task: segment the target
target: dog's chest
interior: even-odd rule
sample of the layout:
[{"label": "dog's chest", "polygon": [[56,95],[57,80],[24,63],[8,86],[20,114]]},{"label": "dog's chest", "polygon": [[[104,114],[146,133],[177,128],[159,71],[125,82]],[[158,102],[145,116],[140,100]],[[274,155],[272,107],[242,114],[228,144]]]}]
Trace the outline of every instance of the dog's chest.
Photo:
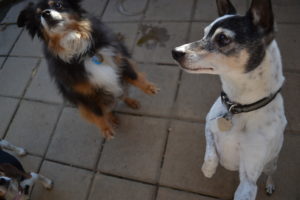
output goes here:
[{"label": "dog's chest", "polygon": [[228,131],[221,131],[218,122],[218,117],[221,117],[227,110],[220,99],[217,100],[210,111],[207,117],[207,129],[212,132],[214,138],[214,142],[220,158],[220,163],[226,168],[230,170],[237,170],[239,167],[240,160],[244,153],[251,155],[253,150],[262,153],[267,149],[264,147],[268,146],[268,151],[266,159],[271,158],[277,155],[279,150],[280,150],[283,138],[283,132],[286,122],[283,109],[283,104],[280,96],[271,103],[265,107],[249,113],[234,115],[232,119],[232,128]]},{"label": "dog's chest", "polygon": [[103,61],[102,58],[96,57],[87,58],[84,62],[85,68],[87,72],[89,80],[92,84],[99,88],[103,89],[108,92],[112,93],[115,97],[119,97],[123,95],[123,90],[120,81],[119,69],[113,61],[111,56],[109,55],[105,55],[101,54],[103,57]]}]

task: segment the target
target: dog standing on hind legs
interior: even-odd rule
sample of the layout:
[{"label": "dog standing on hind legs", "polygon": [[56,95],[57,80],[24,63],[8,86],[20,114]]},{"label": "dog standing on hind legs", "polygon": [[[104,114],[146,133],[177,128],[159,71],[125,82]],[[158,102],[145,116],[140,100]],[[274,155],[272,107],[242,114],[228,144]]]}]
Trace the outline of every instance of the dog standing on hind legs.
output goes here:
[{"label": "dog standing on hind legs", "polygon": [[259,177],[263,173],[267,174],[266,191],[270,195],[276,190],[271,176],[276,169],[277,158],[282,146],[284,138],[283,134],[287,123],[284,112],[283,99],[280,93],[284,80],[280,52],[274,37],[274,21],[271,0],[253,0],[250,8],[245,16],[236,15],[236,10],[229,0],[217,0],[217,6],[220,17],[205,28],[204,36],[201,40],[177,47],[172,52],[174,58],[185,71],[192,73],[199,73],[216,74],[220,76],[223,91],[210,110],[206,118],[205,134],[206,138],[206,150],[202,170],[205,176],[209,178],[213,176],[219,163],[229,170],[239,170],[240,183],[234,195],[234,200],[255,200],[257,192],[257,187],[256,183]]},{"label": "dog standing on hind legs", "polygon": [[100,129],[103,136],[109,139],[114,137],[114,125],[118,125],[118,119],[114,116],[112,112],[118,100],[122,100],[129,106],[135,109],[139,108],[139,102],[127,96],[127,88],[129,84],[137,87],[147,94],[152,95],[157,93],[158,89],[154,84],[150,83],[142,73],[138,72],[136,67],[127,49],[118,36],[114,33],[96,17],[89,14],[80,6],[81,0],[41,0],[35,4],[31,3],[20,13],[17,23],[19,27],[25,27],[33,38],[36,34],[43,42],[44,50],[44,54],[47,61],[50,74],[64,98],[76,105],[84,118],[93,123]]}]

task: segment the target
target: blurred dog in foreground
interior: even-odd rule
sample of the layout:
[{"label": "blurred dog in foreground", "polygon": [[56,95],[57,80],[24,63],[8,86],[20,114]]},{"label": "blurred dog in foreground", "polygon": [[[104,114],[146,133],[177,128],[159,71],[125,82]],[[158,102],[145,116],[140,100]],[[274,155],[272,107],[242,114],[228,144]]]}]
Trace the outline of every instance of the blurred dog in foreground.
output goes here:
[{"label": "blurred dog in foreground", "polygon": [[53,182],[49,179],[41,175],[31,172],[29,173],[25,171],[22,165],[15,157],[8,153],[3,150],[5,149],[10,150],[14,152],[19,156],[23,156],[27,153],[23,148],[17,147],[11,144],[4,140],[0,140],[0,200],[28,200],[33,186],[37,181],[41,183],[47,189],[51,189],[53,186]]}]

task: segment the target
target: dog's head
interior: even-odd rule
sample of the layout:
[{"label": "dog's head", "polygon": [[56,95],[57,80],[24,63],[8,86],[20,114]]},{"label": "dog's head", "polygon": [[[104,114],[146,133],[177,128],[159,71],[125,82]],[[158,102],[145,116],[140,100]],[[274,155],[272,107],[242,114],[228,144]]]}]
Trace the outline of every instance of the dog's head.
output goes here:
[{"label": "dog's head", "polygon": [[27,185],[21,186],[21,181],[27,178],[30,178],[30,176],[10,164],[2,163],[4,164],[0,164],[0,200],[8,200],[12,199],[17,200],[25,200],[29,196],[30,190],[31,190],[30,185]]},{"label": "dog's head", "polygon": [[271,0],[253,0],[250,8],[244,17],[236,14],[236,10],[229,0],[217,0],[218,13],[220,17],[218,18],[205,28],[204,32],[204,36],[201,40],[180,46],[172,50],[173,57],[180,65],[183,69],[191,73],[199,73],[220,74],[236,72],[243,73],[254,70],[262,61],[265,55],[265,50],[274,38],[274,21],[271,3]]},{"label": "dog's head", "polygon": [[18,18],[17,23],[19,27],[25,27],[33,38],[36,34],[43,38],[48,37],[48,34],[53,33],[58,33],[63,32],[67,29],[74,24],[74,21],[78,21],[83,13],[85,12],[80,5],[80,0],[41,0],[38,4],[30,3],[25,9],[21,11]]}]

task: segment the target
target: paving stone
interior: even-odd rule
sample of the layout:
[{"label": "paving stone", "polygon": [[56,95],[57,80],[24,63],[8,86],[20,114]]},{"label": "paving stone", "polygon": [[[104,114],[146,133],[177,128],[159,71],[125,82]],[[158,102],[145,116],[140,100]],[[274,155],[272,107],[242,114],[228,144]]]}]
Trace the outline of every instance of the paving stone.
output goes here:
[{"label": "paving stone", "polygon": [[218,77],[214,75],[210,75],[190,74],[184,72],[182,77],[181,84],[179,88],[179,91],[174,112],[176,116],[182,118],[186,118],[198,120],[204,120],[211,107],[220,94],[221,89],[221,85]]},{"label": "paving stone", "polygon": [[42,43],[37,37],[36,35],[34,39],[33,40],[26,30],[24,30],[15,45],[13,51],[12,49],[11,55],[18,56],[28,56],[43,57]]},{"label": "paving stone", "polygon": [[273,0],[272,3],[273,8],[275,16],[276,21],[280,23],[299,23],[300,21],[300,16],[299,12],[300,8],[300,2],[297,0],[283,0],[285,1],[279,0]]},{"label": "paving stone", "polygon": [[28,172],[38,172],[39,167],[42,161],[42,158],[35,156],[31,155],[27,155],[22,157],[17,157],[17,159],[21,162],[23,166],[25,171]]},{"label": "paving stone", "polygon": [[[164,63],[168,63],[174,64],[175,62],[172,58],[171,53],[171,49],[180,45],[186,43],[187,32],[188,28],[188,23],[182,22],[164,22],[150,23],[151,22],[143,24],[139,27],[137,45],[134,50],[133,56],[137,61],[146,62]],[[145,31],[142,30],[145,29]]]},{"label": "paving stone", "polygon": [[191,26],[191,30],[190,32],[189,39],[188,37],[189,42],[197,41],[202,39],[204,35],[204,31],[205,27],[209,25],[209,23],[197,22],[193,22]]},{"label": "paving stone", "polygon": [[213,200],[213,198],[206,197],[190,193],[182,191],[175,190],[166,188],[160,187],[158,191],[158,195],[157,200]]},{"label": "paving stone", "polygon": [[300,122],[300,117],[299,112],[300,114],[300,108],[298,104],[300,100],[300,89],[299,91],[300,85],[300,74],[294,73],[286,73],[285,75],[286,81],[282,91],[284,99],[285,105],[285,112],[288,122],[287,128],[291,130],[295,130],[300,131],[300,125],[299,120]]},{"label": "paving stone", "polygon": [[150,2],[146,12],[146,15],[145,20],[182,20],[182,21],[186,20],[190,20],[191,18],[192,9],[194,0],[184,0],[186,1],[178,0],[159,0],[161,1],[154,0],[150,0]]},{"label": "paving stone", "polygon": [[107,2],[107,0],[84,0],[82,3],[83,8],[90,13],[96,16],[101,16],[101,13],[102,15],[104,9]]},{"label": "paving stone", "polygon": [[90,185],[92,177],[92,172],[59,164],[51,162],[45,161],[42,166],[40,173],[54,181],[54,186],[52,190],[47,190],[40,185],[41,184],[36,184],[32,195],[32,199],[45,200],[82,200],[86,197],[89,185]]},{"label": "paving stone", "polygon": [[0,87],[0,94],[11,96],[15,96],[20,97],[23,93],[26,86],[32,74],[34,68],[37,64],[38,59],[28,58],[11,58],[10,56],[6,62],[3,67],[3,68],[0,72],[0,85],[4,86],[6,87]]},{"label": "paving stone", "polygon": [[[215,19],[218,17],[218,13],[217,8],[216,1],[208,0],[198,0],[196,5],[196,9],[194,17],[195,20],[199,20],[210,21]],[[248,9],[248,2],[245,0],[231,0],[238,12],[239,13],[242,15],[244,15]]]},{"label": "paving stone", "polygon": [[[127,21],[125,22],[132,21],[136,21],[140,20],[143,15],[143,14],[134,15],[128,16],[130,15],[125,15],[120,12],[119,13],[118,6],[118,0],[110,0],[102,18],[103,21]],[[124,2],[123,4],[126,11],[130,13],[138,13],[144,10],[147,2],[147,0],[141,0],[137,1],[122,1]]]},{"label": "paving stone", "polygon": [[17,146],[23,147],[30,153],[38,155],[44,155],[48,142],[58,116],[59,112],[59,106],[50,105],[34,102],[27,101],[23,101],[20,106],[18,110],[6,137],[6,139]]},{"label": "paving stone", "polygon": [[2,138],[4,136],[5,132],[6,129],[17,106],[18,102],[18,100],[10,98],[2,97],[0,97],[0,113],[5,113],[0,115],[0,138]]},{"label": "paving stone", "polygon": [[271,197],[266,195],[264,188],[265,186],[265,178],[267,177],[262,177],[259,182],[259,187],[257,200],[285,200],[283,199],[290,200],[296,200],[300,199],[300,193],[299,189],[300,175],[299,167],[300,163],[299,154],[296,152],[300,152],[300,148],[299,144],[300,140],[300,136],[296,135],[286,134],[284,143],[283,148],[279,156],[278,166],[277,170],[274,175],[274,178],[276,189],[275,193]]},{"label": "paving stone", "polygon": [[283,60],[283,69],[291,69],[300,71],[299,65],[300,61],[300,58],[298,53],[300,50],[300,41],[299,37],[300,31],[300,24],[286,25],[288,24],[279,24],[278,27],[277,39],[282,56]]},{"label": "paving stone", "polygon": [[124,36],[124,41],[126,46],[131,53],[132,48],[133,48],[137,33],[138,27],[139,26],[135,23],[108,23],[107,25],[116,33],[118,33]]},{"label": "paving stone", "polygon": [[119,176],[126,177],[153,183],[157,182],[157,178],[158,178],[164,145],[166,137],[167,127],[167,121],[163,119],[159,119],[144,117],[140,117],[125,115],[120,115],[121,122],[121,126],[117,131],[116,139],[110,141],[105,144],[99,165],[99,169],[103,172],[114,174]]},{"label": "paving stone", "polygon": [[16,25],[0,25],[0,55],[7,55],[12,47],[12,46],[15,42],[21,31]]},{"label": "paving stone", "polygon": [[171,125],[171,129],[168,141],[160,182],[161,185],[199,193],[220,198],[228,199],[233,197],[233,194],[238,184],[238,175],[237,173],[226,170],[219,166],[215,175],[210,179],[204,177],[201,170],[203,162],[205,147],[204,126],[197,123],[192,123],[176,121],[173,121]]},{"label": "paving stone", "polygon": [[101,146],[102,141],[102,137],[98,129],[93,125],[89,123],[84,119],[80,115],[77,109],[69,108],[65,108],[60,119],[46,157],[53,160],[62,162],[83,167],[87,168],[94,169],[99,151]]},{"label": "paving stone", "polygon": [[154,199],[155,187],[153,186],[135,182],[117,178],[112,177],[103,175],[97,175],[94,180],[94,183],[92,187],[91,194],[89,200],[142,200],[140,199],[146,200],[150,200]]},{"label": "paving stone", "polygon": [[25,97],[26,98],[32,99],[49,102],[62,103],[63,99],[59,93],[55,85],[54,81],[51,80],[48,70],[48,67],[45,60],[43,60],[40,65],[35,76],[32,81],[26,92]]},{"label": "paving stone", "polygon": [[0,71],[3,63],[4,63],[5,57],[0,57]]},{"label": "paving stone", "polygon": [[178,78],[179,74],[179,68],[173,66],[151,65],[140,65],[140,71],[144,72],[147,76],[148,80],[156,84],[160,88],[160,92],[154,96],[150,96],[145,94],[139,89],[135,87],[130,87],[129,92],[129,96],[136,99],[140,101],[141,105],[141,109],[135,110],[130,108],[122,102],[118,110],[126,112],[155,115],[164,116],[170,116],[171,111],[176,91]]}]

